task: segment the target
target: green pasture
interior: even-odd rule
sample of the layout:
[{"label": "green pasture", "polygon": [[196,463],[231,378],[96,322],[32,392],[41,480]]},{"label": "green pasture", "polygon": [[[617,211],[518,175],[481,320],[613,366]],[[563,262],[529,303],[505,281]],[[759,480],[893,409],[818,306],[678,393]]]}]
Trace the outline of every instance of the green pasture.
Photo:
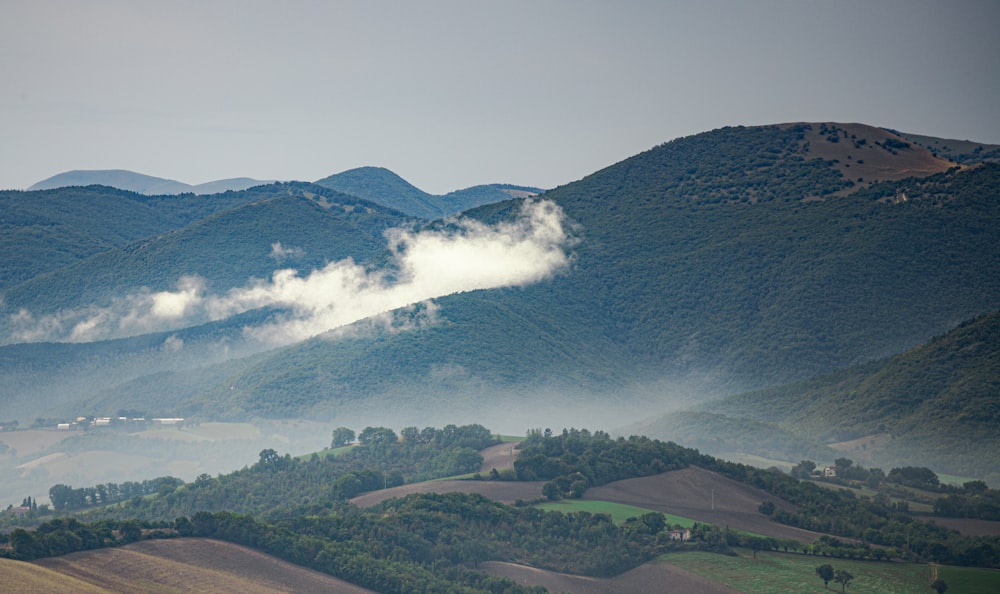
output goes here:
[{"label": "green pasture", "polygon": [[812,556],[771,552],[758,552],[756,560],[750,550],[739,550],[737,557],[703,552],[683,552],[666,554],[662,559],[676,566],[748,594],[818,593],[840,592],[841,586],[833,581],[826,590],[814,568],[827,563],[838,569],[843,569],[855,576],[845,591],[851,594],[880,594],[929,593],[933,572],[948,585],[948,594],[1000,592],[1000,571],[983,569],[891,562],[856,561]]}]

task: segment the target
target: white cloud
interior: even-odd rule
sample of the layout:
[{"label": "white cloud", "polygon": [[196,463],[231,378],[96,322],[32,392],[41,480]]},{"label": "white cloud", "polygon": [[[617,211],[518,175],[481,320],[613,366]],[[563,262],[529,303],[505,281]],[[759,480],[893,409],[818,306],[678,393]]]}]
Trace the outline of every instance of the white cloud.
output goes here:
[{"label": "white cloud", "polygon": [[278,263],[280,264],[288,260],[302,257],[306,253],[303,249],[295,247],[284,247],[280,241],[271,244],[271,250],[270,257]]},{"label": "white cloud", "polygon": [[[290,343],[415,304],[423,304],[422,321],[432,320],[437,308],[426,303],[433,298],[471,290],[525,285],[543,280],[567,264],[571,238],[565,229],[565,216],[556,204],[544,200],[524,202],[519,218],[491,225],[468,219],[454,219],[440,229],[414,232],[398,229],[386,233],[393,264],[384,270],[367,270],[350,259],[338,261],[304,275],[293,269],[277,269],[268,280],[257,280],[219,295],[207,294],[203,280],[190,276],[179,279],[175,290],[156,292],[140,290],[105,307],[93,307],[37,318],[23,310],[10,320],[17,329],[16,341],[56,340],[85,341],[178,328],[228,317],[255,309],[274,306],[288,312],[266,327],[247,330],[254,337],[276,343]],[[285,251],[278,243],[273,245],[272,254]]]}]

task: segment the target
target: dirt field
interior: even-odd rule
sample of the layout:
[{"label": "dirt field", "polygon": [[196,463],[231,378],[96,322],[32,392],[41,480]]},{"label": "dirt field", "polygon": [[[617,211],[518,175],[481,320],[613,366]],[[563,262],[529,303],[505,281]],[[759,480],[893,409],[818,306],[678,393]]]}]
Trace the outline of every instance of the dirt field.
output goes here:
[{"label": "dirt field", "polygon": [[54,558],[42,559],[33,564],[103,588],[107,591],[136,593],[151,592],[211,592],[241,594],[265,594],[287,592],[354,594],[367,594],[371,591],[318,572],[301,567],[244,547],[210,539],[182,538],[178,539],[145,541],[123,547],[81,552]]},{"label": "dirt field", "polygon": [[793,510],[794,506],[763,491],[697,467],[683,469],[652,476],[620,481],[599,487],[590,488],[585,492],[584,499],[601,500],[643,507],[700,521],[779,538],[793,539],[803,543],[812,543],[820,534],[776,523],[758,513],[757,508],[764,500],[770,500],[784,509]]},{"label": "dirt field", "polygon": [[487,474],[493,469],[501,470],[513,468],[513,463],[516,458],[517,452],[515,448],[518,442],[505,442],[479,451],[484,460],[480,468],[480,473]]},{"label": "dirt field", "polygon": [[498,562],[481,563],[479,568],[491,574],[509,578],[522,585],[543,586],[551,592],[571,592],[575,594],[605,594],[611,592],[620,594],[673,593],[698,594],[731,594],[737,591],[672,565],[664,560],[657,560],[643,565],[635,569],[611,578],[595,578],[558,573],[510,563]]},{"label": "dirt field", "polygon": [[929,520],[940,526],[956,530],[964,535],[971,536],[1000,536],[1000,521],[995,521],[961,518],[932,518]]},{"label": "dirt field", "polygon": [[72,592],[76,594],[106,594],[112,591],[92,585],[81,580],[39,566],[31,563],[6,559],[0,559],[0,582],[3,592],[22,594],[47,594],[57,592]]},{"label": "dirt field", "polygon": [[447,493],[451,492],[468,493],[479,493],[491,499],[511,505],[519,499],[527,501],[541,497],[541,490],[544,483],[540,481],[534,482],[485,481],[465,480],[440,480],[406,485],[367,493],[351,499],[350,502],[362,508],[369,507],[391,498],[404,496],[415,493]]}]

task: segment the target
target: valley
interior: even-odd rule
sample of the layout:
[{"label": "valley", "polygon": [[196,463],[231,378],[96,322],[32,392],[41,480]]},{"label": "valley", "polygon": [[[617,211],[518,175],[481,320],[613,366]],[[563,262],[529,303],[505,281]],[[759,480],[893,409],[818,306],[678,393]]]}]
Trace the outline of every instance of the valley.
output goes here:
[{"label": "valley", "polygon": [[[190,591],[188,578],[214,584],[220,591],[645,591],[653,583],[671,583],[684,592],[768,591],[758,584],[768,571],[792,590],[821,591],[815,565],[827,561],[856,575],[851,592],[906,591],[927,582],[930,563],[962,592],[961,584],[996,584],[1000,484],[1000,166],[994,148],[852,123],[794,122],[768,126],[729,127],[675,139],[550,190],[512,184],[481,185],[436,196],[379,167],[362,167],[317,180],[258,183],[220,193],[155,193],[156,179],[128,172],[69,178],[69,185],[0,193],[0,553],[23,564],[1,570],[42,588]],[[114,180],[119,186],[73,185],[75,179]],[[138,568],[133,576],[115,572],[124,562]]]}]

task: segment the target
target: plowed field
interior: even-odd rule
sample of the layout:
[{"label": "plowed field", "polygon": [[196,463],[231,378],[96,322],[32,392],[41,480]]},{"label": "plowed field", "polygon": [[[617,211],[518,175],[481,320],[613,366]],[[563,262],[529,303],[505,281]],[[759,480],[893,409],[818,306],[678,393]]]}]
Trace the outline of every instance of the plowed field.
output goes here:
[{"label": "plowed field", "polygon": [[208,592],[242,594],[275,594],[285,592],[353,594],[371,594],[368,590],[319,572],[304,568],[242,546],[209,539],[180,538],[176,539],[143,541],[123,547],[88,551],[35,561],[33,564],[62,574],[72,579],[96,585],[106,591],[138,593]]}]

